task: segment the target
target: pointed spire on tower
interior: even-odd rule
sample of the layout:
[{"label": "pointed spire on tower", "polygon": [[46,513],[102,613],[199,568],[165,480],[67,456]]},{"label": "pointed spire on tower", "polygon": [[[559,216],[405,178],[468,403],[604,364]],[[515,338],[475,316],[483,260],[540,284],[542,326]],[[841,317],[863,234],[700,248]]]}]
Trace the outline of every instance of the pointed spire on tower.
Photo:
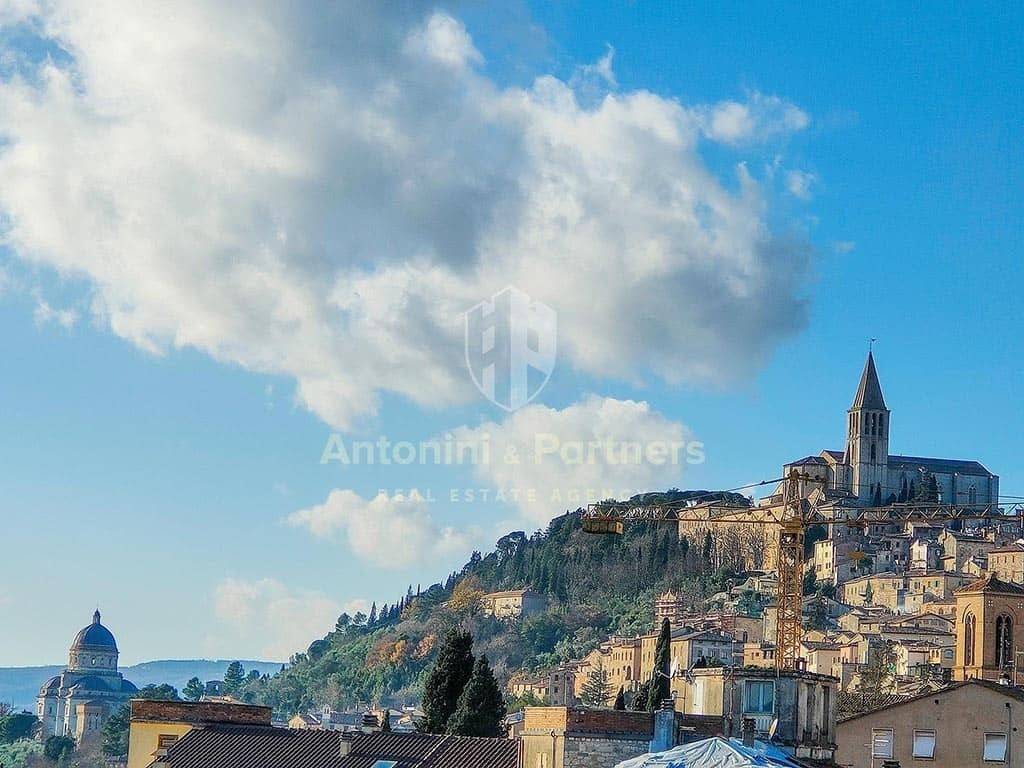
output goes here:
[{"label": "pointed spire on tower", "polygon": [[876,370],[872,352],[869,352],[851,410],[863,409],[872,410],[887,410]]}]

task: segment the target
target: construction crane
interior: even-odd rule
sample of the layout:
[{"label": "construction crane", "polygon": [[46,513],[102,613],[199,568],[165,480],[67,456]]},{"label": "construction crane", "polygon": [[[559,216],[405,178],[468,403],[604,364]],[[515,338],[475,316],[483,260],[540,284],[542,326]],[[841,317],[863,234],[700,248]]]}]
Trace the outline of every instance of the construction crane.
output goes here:
[{"label": "construction crane", "polygon": [[622,535],[627,523],[681,523],[776,526],[778,530],[777,559],[778,586],[775,661],[777,670],[795,670],[800,668],[800,650],[802,635],[802,608],[805,534],[810,526],[840,524],[862,530],[873,524],[882,525],[913,523],[945,525],[955,521],[995,520],[1017,524],[1019,531],[1024,518],[1024,502],[1001,507],[998,503],[961,505],[924,502],[912,502],[870,507],[847,507],[828,504],[812,505],[801,489],[805,483],[823,484],[824,481],[793,469],[787,477],[764,481],[758,485],[783,482],[781,498],[762,506],[748,507],[718,501],[695,505],[692,500],[673,500],[652,494],[628,502],[606,501],[590,504],[582,517],[583,531],[594,534]]}]

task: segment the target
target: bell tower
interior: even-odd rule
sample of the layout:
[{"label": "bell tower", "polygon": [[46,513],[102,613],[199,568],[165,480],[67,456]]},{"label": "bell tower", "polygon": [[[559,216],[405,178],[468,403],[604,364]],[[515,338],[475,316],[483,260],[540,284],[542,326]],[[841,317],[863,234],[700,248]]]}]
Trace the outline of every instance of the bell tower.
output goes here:
[{"label": "bell tower", "polygon": [[869,351],[854,401],[848,412],[846,460],[851,469],[851,491],[862,501],[869,504],[881,504],[892,491],[886,487],[889,450],[890,413],[885,404],[873,358],[873,353]]}]

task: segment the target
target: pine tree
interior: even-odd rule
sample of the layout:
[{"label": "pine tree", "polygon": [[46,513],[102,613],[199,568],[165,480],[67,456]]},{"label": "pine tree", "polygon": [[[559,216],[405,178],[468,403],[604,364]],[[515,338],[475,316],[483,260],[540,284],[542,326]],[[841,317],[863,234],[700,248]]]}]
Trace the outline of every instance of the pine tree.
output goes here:
[{"label": "pine tree", "polygon": [[126,757],[128,753],[128,748],[130,721],[130,705],[123,705],[109,717],[104,724],[101,733],[101,747],[104,754],[109,757]]},{"label": "pine tree", "polygon": [[604,668],[602,663],[599,661],[590,672],[582,688],[580,697],[583,703],[592,707],[606,707],[608,700],[611,696],[612,690],[609,678],[609,673]]},{"label": "pine tree", "polygon": [[198,701],[205,694],[205,687],[198,677],[192,677],[186,684],[182,690],[184,697],[190,701]]},{"label": "pine tree", "polygon": [[238,661],[232,661],[229,665],[225,673],[223,681],[223,688],[226,693],[231,694],[237,692],[244,679],[244,666]]},{"label": "pine tree", "polygon": [[668,618],[664,618],[655,648],[654,665],[654,671],[648,695],[647,707],[648,711],[653,712],[659,709],[663,701],[671,696],[670,684],[671,646],[671,626]]},{"label": "pine tree", "polygon": [[450,631],[439,650],[437,658],[425,681],[422,702],[424,716],[423,731],[436,734],[445,733],[449,720],[456,709],[459,698],[467,684],[474,668],[474,660],[472,652],[472,635],[456,627]]},{"label": "pine tree", "polygon": [[377,623],[378,615],[377,606],[375,600],[371,607],[367,622],[368,626],[372,626]]},{"label": "pine tree", "polygon": [[482,654],[474,663],[472,675],[460,695],[456,709],[448,722],[447,729],[448,734],[462,736],[491,737],[503,736],[502,721],[507,712],[505,703],[486,656]]}]

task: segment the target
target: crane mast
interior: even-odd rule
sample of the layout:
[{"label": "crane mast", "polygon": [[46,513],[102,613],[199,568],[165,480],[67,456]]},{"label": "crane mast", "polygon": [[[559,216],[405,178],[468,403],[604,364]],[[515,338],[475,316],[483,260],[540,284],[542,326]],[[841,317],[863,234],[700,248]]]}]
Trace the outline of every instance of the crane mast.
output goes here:
[{"label": "crane mast", "polygon": [[764,506],[753,507],[717,502],[703,504],[645,496],[633,502],[608,501],[591,504],[582,516],[583,531],[594,534],[623,535],[626,524],[647,523],[683,523],[774,526],[778,527],[777,558],[778,587],[775,664],[778,670],[795,670],[801,668],[802,613],[805,535],[809,526],[842,524],[861,531],[873,525],[912,523],[944,525],[956,521],[993,520],[1015,524],[1019,534],[1024,516],[1024,504],[1018,503],[1001,507],[998,503],[961,505],[926,502],[912,502],[870,507],[812,505],[801,491],[804,483],[824,483],[821,479],[794,470],[786,477],[762,483],[782,482],[782,498]]}]

